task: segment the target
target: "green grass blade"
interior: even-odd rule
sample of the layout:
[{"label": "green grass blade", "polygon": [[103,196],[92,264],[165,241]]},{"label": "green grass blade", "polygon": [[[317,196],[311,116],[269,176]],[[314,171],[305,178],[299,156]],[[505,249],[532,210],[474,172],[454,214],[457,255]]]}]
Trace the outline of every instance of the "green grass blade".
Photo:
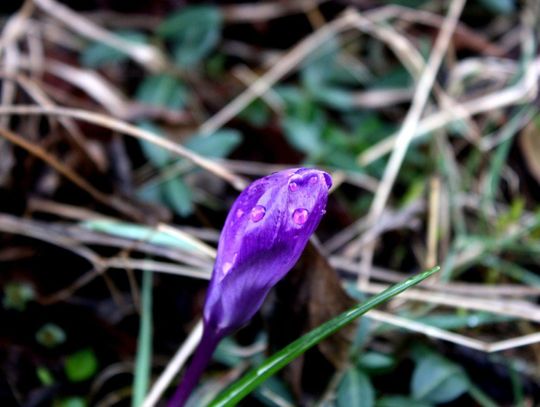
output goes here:
[{"label": "green grass blade", "polygon": [[145,270],[143,273],[141,303],[141,315],[134,374],[132,405],[134,407],[141,406],[148,390],[151,370],[152,336],[152,271]]},{"label": "green grass blade", "polygon": [[267,379],[310,348],[367,312],[427,278],[439,270],[439,266],[431,269],[392,286],[363,303],[359,304],[342,314],[328,321],[290,344],[269,358],[259,366],[253,369],[233,384],[212,401],[210,407],[218,407],[233,406]]}]

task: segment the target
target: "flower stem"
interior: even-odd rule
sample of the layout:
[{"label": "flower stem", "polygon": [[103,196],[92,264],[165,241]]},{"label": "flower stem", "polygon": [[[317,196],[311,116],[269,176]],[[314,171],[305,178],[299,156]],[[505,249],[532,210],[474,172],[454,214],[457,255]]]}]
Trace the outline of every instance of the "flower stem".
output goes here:
[{"label": "flower stem", "polygon": [[209,362],[218,344],[223,337],[212,330],[212,329],[205,325],[203,329],[203,335],[192,360],[180,384],[175,393],[169,402],[167,407],[180,407],[184,406],[190,395],[198,383],[201,376]]}]

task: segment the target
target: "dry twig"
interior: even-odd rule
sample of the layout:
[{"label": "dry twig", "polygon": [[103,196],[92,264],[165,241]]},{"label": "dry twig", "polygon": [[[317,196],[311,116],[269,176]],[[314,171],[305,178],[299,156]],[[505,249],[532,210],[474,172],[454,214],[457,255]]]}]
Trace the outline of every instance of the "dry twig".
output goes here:
[{"label": "dry twig", "polygon": [[0,109],[0,115],[48,115],[73,118],[91,123],[114,130],[121,133],[153,143],[191,161],[202,168],[230,182],[232,186],[240,190],[244,188],[246,184],[243,179],[235,175],[215,162],[205,158],[169,140],[160,137],[150,132],[120,120],[115,119],[109,116],[84,110],[59,107],[21,106],[2,106]]}]

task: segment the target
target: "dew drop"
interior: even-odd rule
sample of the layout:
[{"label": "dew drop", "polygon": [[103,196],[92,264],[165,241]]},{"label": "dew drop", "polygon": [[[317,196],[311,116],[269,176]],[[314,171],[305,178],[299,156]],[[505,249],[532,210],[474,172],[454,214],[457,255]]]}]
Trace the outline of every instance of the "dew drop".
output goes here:
[{"label": "dew drop", "polygon": [[225,262],[222,269],[224,275],[227,275],[228,273],[231,269],[233,265],[233,263],[231,262]]},{"label": "dew drop", "polygon": [[298,184],[295,182],[291,182],[289,185],[289,190],[293,192],[297,190],[298,190]]},{"label": "dew drop", "polygon": [[302,225],[307,221],[308,217],[308,210],[304,208],[297,208],[293,213],[293,220],[296,224],[301,225]]},{"label": "dew drop", "polygon": [[314,175],[309,178],[309,183],[313,185],[317,183],[318,183],[318,176]]},{"label": "dew drop", "polygon": [[261,205],[257,205],[252,208],[251,213],[251,220],[254,222],[259,222],[265,216],[266,208]]},{"label": "dew drop", "polygon": [[239,208],[238,210],[237,208],[236,214],[236,218],[240,218],[244,213],[244,210],[243,210]]}]

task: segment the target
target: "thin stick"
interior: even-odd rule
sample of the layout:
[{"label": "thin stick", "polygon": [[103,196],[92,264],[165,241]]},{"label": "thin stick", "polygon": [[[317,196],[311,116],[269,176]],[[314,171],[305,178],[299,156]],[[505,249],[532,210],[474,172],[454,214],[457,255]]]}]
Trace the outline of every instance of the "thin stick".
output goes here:
[{"label": "thin stick", "polygon": [[199,155],[186,148],[167,139],[160,137],[153,133],[125,122],[106,115],[85,110],[60,107],[45,107],[29,105],[17,105],[15,106],[0,106],[0,115],[8,115],[12,114],[23,115],[51,115],[69,117],[102,126],[136,138],[142,139],[159,146],[189,160],[210,172],[227,181],[238,190],[242,190],[246,185],[245,180],[232,173],[222,166],[215,162]]},{"label": "thin stick", "polygon": [[[267,104],[269,108],[273,110],[278,115],[282,114],[284,109],[284,103],[282,99],[276,92],[271,89],[261,95],[261,99]],[[245,65],[240,65],[233,70],[233,75],[239,79],[243,84],[247,86],[251,86],[259,77],[255,72]]]},{"label": "thin stick", "polygon": [[145,270],[156,272],[171,274],[175,275],[200,279],[209,280],[211,275],[211,270],[207,270],[197,267],[188,267],[175,264],[144,259],[134,259],[122,257],[115,257],[103,260],[104,267],[108,269],[122,269]]},{"label": "thin stick", "polygon": [[34,0],[34,3],[51,17],[59,20],[76,32],[97,42],[101,42],[127,55],[147,69],[155,72],[163,70],[168,64],[167,60],[163,53],[157,48],[151,45],[132,42],[118,36],[108,31],[65,6],[53,0]]},{"label": "thin stick", "polygon": [[528,345],[540,342],[540,333],[534,333],[518,337],[491,343],[472,338],[412,320],[394,315],[389,313],[376,310],[371,310],[366,316],[366,318],[403,328],[407,330],[420,333],[432,338],[436,338],[470,348],[482,351],[488,353],[492,353],[514,348]]},{"label": "thin stick", "polygon": [[409,145],[416,130],[419,120],[427,101],[438,70],[448,46],[450,39],[462,10],[466,0],[454,0],[451,5],[447,16],[435,43],[433,51],[419,81],[413,98],[411,107],[408,113],[404,123],[397,136],[395,146],[383,176],[383,179],[375,195],[373,203],[370,212],[370,216],[374,221],[378,219],[383,211]]},{"label": "thin stick", "polygon": [[269,90],[268,89],[281,79],[295,67],[299,65],[306,57],[323,43],[351,26],[351,18],[350,14],[346,14],[332,21],[303,40],[296,46],[279,60],[273,67],[255,81],[244,91],[204,123],[200,126],[200,133],[207,134],[211,134],[221,127],[249,105],[253,100]]},{"label": "thin stick", "polygon": [[[512,300],[507,298],[499,300],[495,299],[475,298],[469,296],[432,292],[420,289],[410,289],[400,295],[400,298],[434,304],[450,306],[450,307],[476,310],[488,312],[501,315],[506,315],[525,320],[540,322],[540,308],[532,303],[521,300]],[[376,293],[388,287],[387,285],[370,283],[364,291],[370,293]]]},{"label": "thin stick", "polygon": [[[369,214],[370,223],[375,224],[383,212],[404,158],[414,134],[434,83],[436,74],[446,51],[460,15],[466,0],[454,0],[451,4],[447,16],[434,45],[433,51],[420,78],[409,110],[404,123],[397,136],[395,147],[384,172],[382,180],[376,193]],[[373,243],[364,254],[361,265],[363,269],[368,270],[371,265],[375,246]],[[358,283],[360,287],[365,287],[369,281],[369,274],[364,274],[359,277]]]},{"label": "thin stick", "polygon": [[24,149],[45,162],[80,188],[85,191],[97,201],[105,205],[113,208],[120,212],[128,215],[137,220],[141,220],[145,217],[138,210],[130,205],[114,196],[109,196],[98,190],[72,170],[40,147],[15,134],[4,128],[0,128],[0,136],[14,144]]},{"label": "thin stick", "polygon": [[389,313],[376,310],[372,310],[364,317],[385,323],[411,331],[421,333],[429,337],[443,340],[464,346],[470,348],[480,350],[485,350],[487,344],[482,341],[451,332],[413,320],[397,316]]},{"label": "thin stick", "polygon": [[[83,134],[74,121],[68,118],[61,117],[58,120],[61,125],[66,129],[67,133],[71,138],[70,141],[80,153],[97,167],[95,168],[103,169],[100,165],[100,161],[92,149],[87,148],[85,139]],[[5,72],[0,72],[0,78],[5,78],[11,80],[16,81],[19,86],[33,98],[36,103],[42,106],[54,108],[56,105],[34,80],[26,76],[19,74],[10,75]]]},{"label": "thin stick", "polygon": [[534,333],[506,340],[500,341],[492,344],[491,343],[487,352],[496,352],[500,351],[528,345],[540,342],[540,332]]},{"label": "thin stick", "polygon": [[22,33],[24,33],[26,26],[26,24],[32,13],[34,9],[34,6],[32,0],[26,0],[21,7],[16,13],[11,16],[4,26],[0,39],[0,56],[2,55],[2,51],[10,44],[17,40]]},{"label": "thin stick", "polygon": [[141,406],[142,407],[154,407],[166,389],[180,370],[181,370],[189,357],[194,351],[202,336],[203,326],[202,319],[196,325],[184,342],[170,361],[163,372],[156,381]]},{"label": "thin stick", "polygon": [[199,239],[194,237],[187,233],[177,228],[161,223],[157,224],[157,230],[175,237],[178,237],[179,239],[189,241],[193,245],[201,252],[213,259],[215,259],[216,255],[216,249],[205,243]]},{"label": "thin stick", "polygon": [[[428,116],[418,123],[415,134],[413,136],[413,140],[443,127],[455,121],[466,119],[478,114],[498,109],[524,101],[531,100],[535,98],[538,91],[538,78],[540,75],[540,58],[536,58],[535,61],[527,66],[522,79],[513,85],[502,90],[475,98],[463,103],[452,106],[452,112],[448,109],[440,110]],[[388,137],[373,146],[358,157],[358,161],[362,166],[366,166],[380,158],[391,151],[397,144],[397,134]]]},{"label": "thin stick", "polygon": [[288,15],[303,12],[306,8],[315,7],[330,0],[297,0],[289,2],[254,2],[243,4],[234,4],[222,6],[221,9],[225,21],[232,23],[247,23],[266,22],[269,20],[279,18]]}]

